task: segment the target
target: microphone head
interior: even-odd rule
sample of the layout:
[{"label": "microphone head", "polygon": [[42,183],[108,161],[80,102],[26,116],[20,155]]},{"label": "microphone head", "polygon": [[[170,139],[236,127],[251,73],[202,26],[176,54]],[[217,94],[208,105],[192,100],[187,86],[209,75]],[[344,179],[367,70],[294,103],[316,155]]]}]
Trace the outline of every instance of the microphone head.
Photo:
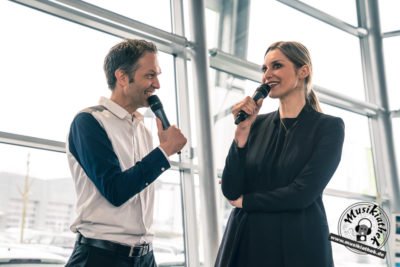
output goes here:
[{"label": "microphone head", "polygon": [[271,88],[268,84],[264,83],[265,84],[261,84],[256,90],[256,92],[258,92],[262,94],[264,99],[265,98],[266,98],[269,93],[271,89]]},{"label": "microphone head", "polygon": [[163,109],[163,106],[158,96],[156,95],[153,95],[149,96],[147,100],[150,107],[153,112],[160,109]]}]

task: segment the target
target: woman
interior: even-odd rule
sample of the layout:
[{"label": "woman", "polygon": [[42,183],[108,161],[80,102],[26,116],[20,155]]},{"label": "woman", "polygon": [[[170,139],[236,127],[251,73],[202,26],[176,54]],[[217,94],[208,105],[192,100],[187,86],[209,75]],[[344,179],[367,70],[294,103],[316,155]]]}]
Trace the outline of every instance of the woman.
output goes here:
[{"label": "woman", "polygon": [[251,116],[238,124],[222,176],[222,192],[234,207],[228,222],[215,265],[223,267],[231,266],[312,267],[328,267],[333,266],[331,245],[328,239],[329,231],[322,198],[323,191],[334,173],[340,161],[344,136],[344,124],[342,119],[321,113],[318,100],[311,87],[312,73],[312,66],[308,49],[298,42],[278,42],[271,45],[265,53],[262,82],[271,86],[269,97],[279,99],[279,109],[275,112],[257,115],[262,103],[262,98],[256,104],[250,96],[233,106],[232,112],[235,117],[241,109]]}]

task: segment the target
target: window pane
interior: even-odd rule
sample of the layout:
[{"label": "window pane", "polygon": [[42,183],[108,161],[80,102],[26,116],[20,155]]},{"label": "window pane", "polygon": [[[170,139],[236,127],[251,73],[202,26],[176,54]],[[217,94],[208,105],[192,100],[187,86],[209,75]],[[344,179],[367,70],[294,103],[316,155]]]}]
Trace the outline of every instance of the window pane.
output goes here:
[{"label": "window pane", "polygon": [[345,126],[345,137],[341,161],[337,169],[328,186],[328,188],[376,196],[376,181],[373,163],[371,143],[369,131],[368,118],[363,116],[327,105],[322,105],[322,108],[325,113],[340,117],[344,120]]},{"label": "window pane", "polygon": [[205,14],[206,20],[206,21],[207,46],[209,49],[218,47],[218,43],[219,23],[219,13],[213,10],[207,9],[206,10]]},{"label": "window pane", "polygon": [[304,3],[331,15],[352,25],[357,26],[357,18],[356,1],[342,0],[329,1],[309,0],[302,0]]},{"label": "window pane", "polygon": [[169,266],[173,264],[183,264],[177,266],[184,266],[185,259],[184,254],[182,208],[180,179],[180,175],[178,171],[169,170],[161,175],[156,181],[156,186],[154,214],[154,230],[155,234],[154,247],[154,253],[157,264],[163,266]]},{"label": "window pane", "polygon": [[381,28],[383,32],[387,32],[391,31],[400,30],[400,21],[398,16],[398,12],[400,9],[400,2],[397,0],[387,0],[378,2],[379,6],[381,24]]},{"label": "window pane", "polygon": [[144,2],[140,1],[120,0],[115,0],[111,1],[105,0],[88,0],[84,1],[119,14],[132,19],[139,21],[164,30],[170,32],[171,32],[171,12],[170,1],[160,0],[147,0]]},{"label": "window pane", "polygon": [[385,67],[387,86],[388,92],[390,109],[395,110],[400,109],[400,76],[398,75],[400,67],[400,55],[399,51],[400,43],[400,36],[396,37],[387,38],[383,39],[384,51]]},{"label": "window pane", "polygon": [[[51,252],[67,259],[72,251],[76,236],[68,229],[75,218],[75,191],[65,153],[52,152],[10,145],[0,144],[0,159],[3,163],[0,168],[0,243],[19,244],[21,239],[23,244],[41,244],[44,252]],[[168,171],[156,180],[154,226],[155,237],[154,244],[155,256],[158,264],[166,264],[175,262],[184,263],[184,252],[181,196],[179,171]],[[23,219],[26,226],[21,231]],[[25,206],[26,215],[22,215]]]},{"label": "window pane", "polygon": [[64,153],[53,152],[10,145],[0,144],[0,159],[3,163],[0,168],[0,241],[11,245],[21,243],[28,244],[23,248],[31,248],[35,243],[37,248],[41,245],[42,253],[46,252],[66,258],[71,254],[75,239],[75,235],[68,229],[74,219],[75,199],[75,193],[66,158]]},{"label": "window pane", "polygon": [[247,59],[261,65],[263,61],[265,51],[269,45],[276,41],[288,41],[293,40],[302,42],[310,51],[313,63],[313,67],[314,75],[313,80],[315,84],[360,100],[365,100],[364,88],[361,63],[360,47],[358,38],[315,19],[276,1],[251,0],[248,54]]},{"label": "window pane", "polygon": [[8,116],[0,116],[0,131],[3,131],[55,140],[64,141],[72,118],[82,108],[95,105],[100,96],[109,94],[102,68],[104,58],[109,48],[117,42],[117,38],[78,25],[8,1],[0,1],[0,16],[9,27],[1,27],[0,32],[4,39],[0,53],[1,60],[0,71],[7,79],[3,79],[3,85],[0,90],[0,112]]},{"label": "window pane", "polygon": [[[0,91],[0,113],[5,115],[0,117],[0,131],[9,132],[61,141],[65,141],[71,121],[77,112],[86,107],[97,105],[100,96],[109,96],[111,92],[108,88],[103,70],[103,61],[110,48],[117,43],[120,39],[55,17],[8,1],[0,1],[0,18],[10,27],[1,27],[0,32],[3,38],[1,53],[0,71],[4,77]],[[159,61],[163,73],[160,77],[161,89],[160,94],[171,122],[176,123],[174,72],[172,56],[160,52]]]},{"label": "window pane", "polygon": [[[200,266],[204,266],[205,250],[205,246],[207,246],[208,245],[204,243],[204,233],[206,229],[204,228],[206,224],[207,218],[205,213],[204,206],[202,203],[201,199],[202,199],[200,191],[200,179],[204,179],[203,177],[199,177],[199,175],[197,174],[193,174],[194,183],[195,187],[195,195],[196,213],[196,221],[198,222],[197,226],[198,234],[198,252],[200,264]],[[218,185],[217,188],[217,194],[219,190],[219,189]]]}]

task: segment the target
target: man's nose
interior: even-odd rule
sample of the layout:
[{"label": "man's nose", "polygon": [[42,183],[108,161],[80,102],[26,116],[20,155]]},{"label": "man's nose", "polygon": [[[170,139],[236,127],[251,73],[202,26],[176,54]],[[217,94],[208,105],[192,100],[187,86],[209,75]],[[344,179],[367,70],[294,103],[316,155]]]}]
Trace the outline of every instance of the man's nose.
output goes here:
[{"label": "man's nose", "polygon": [[156,77],[155,77],[153,82],[152,85],[155,89],[159,89],[160,87],[160,83],[158,78]]}]

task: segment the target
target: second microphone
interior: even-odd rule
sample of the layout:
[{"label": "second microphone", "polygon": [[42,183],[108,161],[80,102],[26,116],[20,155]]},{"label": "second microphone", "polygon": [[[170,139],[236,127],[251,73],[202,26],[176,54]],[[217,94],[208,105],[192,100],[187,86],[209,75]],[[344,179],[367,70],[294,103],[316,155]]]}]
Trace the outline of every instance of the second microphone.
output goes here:
[{"label": "second microphone", "polygon": [[[271,89],[271,87],[267,84],[261,84],[256,90],[252,98],[256,103],[259,99],[267,97]],[[237,125],[241,122],[248,118],[249,116],[247,113],[242,110],[237,114],[235,121],[236,126]]]}]

